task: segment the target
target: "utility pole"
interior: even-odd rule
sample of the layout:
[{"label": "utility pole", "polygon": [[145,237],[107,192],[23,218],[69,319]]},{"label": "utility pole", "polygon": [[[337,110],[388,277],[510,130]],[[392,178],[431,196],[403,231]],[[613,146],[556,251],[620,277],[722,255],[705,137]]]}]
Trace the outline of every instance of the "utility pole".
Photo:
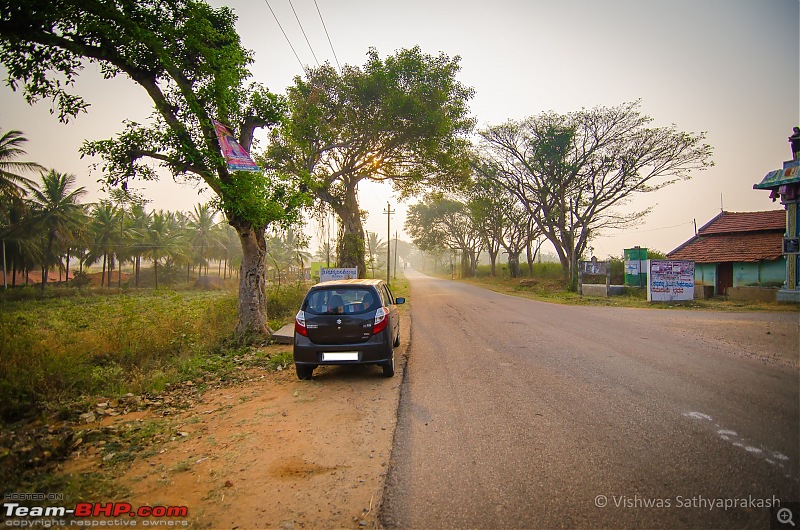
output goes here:
[{"label": "utility pole", "polygon": [[394,279],[396,279],[396,273],[398,266],[398,254],[397,250],[398,240],[398,233],[396,230],[395,237],[395,254],[394,252],[395,260]]},{"label": "utility pole", "polygon": [[390,223],[391,215],[395,213],[395,210],[392,210],[391,205],[388,201],[387,203],[387,209],[383,211],[387,216],[387,280],[387,284],[390,283],[391,247],[391,238]]}]

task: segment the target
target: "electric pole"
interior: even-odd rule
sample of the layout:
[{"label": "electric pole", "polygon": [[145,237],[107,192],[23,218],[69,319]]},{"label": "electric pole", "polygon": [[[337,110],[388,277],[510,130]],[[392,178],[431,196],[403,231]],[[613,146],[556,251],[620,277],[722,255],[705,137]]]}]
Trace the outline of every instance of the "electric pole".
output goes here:
[{"label": "electric pole", "polygon": [[396,229],[395,236],[395,245],[394,254],[395,260],[394,279],[396,279],[396,273],[398,266],[398,254],[397,250],[398,238],[398,232]]},{"label": "electric pole", "polygon": [[390,223],[391,215],[395,213],[395,210],[392,210],[391,205],[388,201],[387,203],[387,209],[383,211],[387,216],[387,280],[387,284],[391,283],[390,282],[391,248],[391,238]]}]

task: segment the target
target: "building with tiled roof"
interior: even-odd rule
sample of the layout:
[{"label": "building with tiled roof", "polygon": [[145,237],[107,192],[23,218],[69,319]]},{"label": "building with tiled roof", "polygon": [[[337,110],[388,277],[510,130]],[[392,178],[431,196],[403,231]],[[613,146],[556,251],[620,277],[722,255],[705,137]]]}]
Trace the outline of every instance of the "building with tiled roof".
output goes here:
[{"label": "building with tiled roof", "polygon": [[785,258],[783,254],[783,240],[786,227],[786,212],[782,210],[753,212],[722,212],[698,230],[695,236],[667,254],[668,259],[695,261],[695,285],[713,286],[715,295],[724,295],[729,287],[757,286],[762,287],[778,287],[785,282]]}]

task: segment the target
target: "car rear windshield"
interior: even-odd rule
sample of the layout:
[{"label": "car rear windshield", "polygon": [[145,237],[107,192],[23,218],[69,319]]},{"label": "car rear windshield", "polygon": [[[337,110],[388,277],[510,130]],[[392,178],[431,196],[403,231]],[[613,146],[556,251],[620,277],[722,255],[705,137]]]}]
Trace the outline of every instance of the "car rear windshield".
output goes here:
[{"label": "car rear windshield", "polygon": [[374,290],[367,288],[333,288],[315,290],[308,294],[302,308],[306,312],[319,315],[350,314],[359,314],[375,310],[381,306],[380,301]]}]

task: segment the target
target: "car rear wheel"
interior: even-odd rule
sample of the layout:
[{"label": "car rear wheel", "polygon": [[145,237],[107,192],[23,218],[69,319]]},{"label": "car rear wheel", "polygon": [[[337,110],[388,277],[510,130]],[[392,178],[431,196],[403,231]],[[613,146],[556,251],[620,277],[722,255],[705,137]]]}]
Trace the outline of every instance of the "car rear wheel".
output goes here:
[{"label": "car rear wheel", "polygon": [[303,380],[308,380],[312,379],[313,371],[315,367],[313,366],[296,364],[295,366],[298,379]]},{"label": "car rear wheel", "polygon": [[393,352],[390,359],[383,364],[382,363],[383,375],[386,377],[392,377],[395,372],[395,358]]},{"label": "car rear wheel", "polygon": [[393,345],[395,347],[401,346],[400,345],[400,333],[398,329],[398,332],[394,340]]}]

